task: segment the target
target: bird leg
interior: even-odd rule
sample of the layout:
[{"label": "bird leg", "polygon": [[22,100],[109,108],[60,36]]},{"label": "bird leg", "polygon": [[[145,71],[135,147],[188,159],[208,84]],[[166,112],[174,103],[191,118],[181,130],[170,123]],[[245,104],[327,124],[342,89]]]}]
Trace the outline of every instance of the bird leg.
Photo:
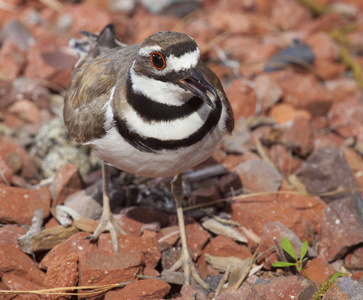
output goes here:
[{"label": "bird leg", "polygon": [[115,222],[110,208],[109,189],[109,171],[108,166],[102,160],[102,169],[103,191],[103,209],[100,223],[96,229],[93,233],[89,238],[92,242],[93,241],[97,240],[99,236],[102,232],[109,231],[111,235],[112,243],[114,252],[118,252],[118,233],[127,235],[122,228]]},{"label": "bird leg", "polygon": [[177,215],[179,226],[182,248],[182,253],[180,259],[167,271],[175,271],[181,267],[183,268],[184,272],[184,279],[186,285],[190,285],[191,276],[196,280],[198,284],[202,286],[203,288],[208,289],[208,286],[199,275],[191,259],[187,243],[186,232],[184,220],[182,204],[183,196],[182,175],[178,173],[174,178],[171,183],[171,189],[176,203]]}]

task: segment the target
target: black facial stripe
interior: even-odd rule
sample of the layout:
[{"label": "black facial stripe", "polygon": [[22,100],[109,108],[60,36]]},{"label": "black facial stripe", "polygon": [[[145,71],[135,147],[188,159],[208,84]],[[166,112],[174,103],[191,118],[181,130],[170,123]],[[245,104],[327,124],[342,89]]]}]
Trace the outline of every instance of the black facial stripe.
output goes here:
[{"label": "black facial stripe", "polygon": [[129,73],[126,83],[127,90],[126,88],[127,101],[134,110],[146,121],[169,121],[186,117],[198,110],[203,104],[203,102],[199,97],[194,96],[185,103],[180,106],[173,106],[153,101],[146,96],[140,93],[135,92],[132,87],[132,82]]},{"label": "black facial stripe", "polygon": [[143,152],[155,153],[160,152],[163,150],[175,150],[187,147],[197,143],[201,140],[209,133],[213,130],[218,123],[221,117],[222,105],[219,99],[216,104],[216,108],[210,113],[207,119],[201,127],[191,135],[187,138],[176,140],[162,140],[154,138],[142,136],[135,132],[131,130],[130,125],[128,124],[121,118],[116,115],[114,117],[115,124],[118,131],[121,136],[131,145],[139,150]]},{"label": "black facial stripe", "polygon": [[191,52],[195,51],[198,47],[196,43],[192,41],[186,41],[188,42],[179,43],[175,45],[173,45],[165,49],[165,54],[166,56],[173,55],[176,57],[179,57],[189,52]]},{"label": "black facial stripe", "polygon": [[151,79],[158,80],[164,82],[170,82],[176,84],[178,84],[180,79],[183,78],[187,77],[190,75],[189,74],[186,69],[186,71],[181,70],[177,72],[175,71],[170,71],[164,74],[158,74],[158,72],[153,72],[153,74],[148,76],[146,72],[141,72],[142,70],[141,71],[134,67],[134,73],[140,76],[144,76],[147,77]]}]

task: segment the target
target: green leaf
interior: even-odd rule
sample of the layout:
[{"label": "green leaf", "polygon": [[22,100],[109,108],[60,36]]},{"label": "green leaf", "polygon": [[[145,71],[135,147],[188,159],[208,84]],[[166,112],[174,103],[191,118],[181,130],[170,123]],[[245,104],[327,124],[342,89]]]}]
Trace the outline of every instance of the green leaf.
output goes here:
[{"label": "green leaf", "polygon": [[297,263],[283,262],[276,262],[271,265],[274,267],[282,267],[295,266],[296,264]]},{"label": "green leaf", "polygon": [[334,283],[332,282],[337,278],[342,276],[343,274],[344,276],[344,273],[336,272],[338,273],[334,273],[329,280],[330,283]]},{"label": "green leaf", "polygon": [[307,252],[308,248],[308,243],[309,242],[305,241],[302,246],[301,248],[300,261],[302,261],[302,260],[305,256]]},{"label": "green leaf", "polygon": [[293,247],[291,243],[287,238],[283,237],[282,237],[281,241],[281,245],[284,250],[293,258],[294,258],[295,261],[297,261],[296,255],[295,255]]},{"label": "green leaf", "polygon": [[302,269],[302,266],[300,265],[296,265],[296,269],[299,271],[303,270]]},{"label": "green leaf", "polygon": [[303,262],[309,259],[310,258],[306,257],[300,262]]}]

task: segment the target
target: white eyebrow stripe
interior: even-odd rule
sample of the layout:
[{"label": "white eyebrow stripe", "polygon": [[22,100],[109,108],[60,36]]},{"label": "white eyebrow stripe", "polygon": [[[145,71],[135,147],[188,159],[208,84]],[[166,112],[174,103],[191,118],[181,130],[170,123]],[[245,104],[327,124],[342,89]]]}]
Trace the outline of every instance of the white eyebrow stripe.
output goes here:
[{"label": "white eyebrow stripe", "polygon": [[154,46],[145,46],[140,48],[138,54],[141,56],[148,56],[153,52],[160,52],[162,50],[160,46],[156,45],[152,45]]},{"label": "white eyebrow stripe", "polygon": [[191,52],[186,53],[179,57],[173,56],[175,55],[170,55],[166,60],[166,64],[165,73],[171,71],[178,71],[191,68],[196,66],[199,60],[200,56],[200,51],[198,47],[197,49]]}]

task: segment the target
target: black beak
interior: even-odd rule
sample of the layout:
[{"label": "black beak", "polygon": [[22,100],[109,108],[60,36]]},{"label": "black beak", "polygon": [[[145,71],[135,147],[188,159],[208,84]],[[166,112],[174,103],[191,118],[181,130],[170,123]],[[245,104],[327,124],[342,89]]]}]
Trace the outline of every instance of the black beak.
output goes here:
[{"label": "black beak", "polygon": [[216,97],[218,97],[218,96],[215,90],[204,78],[196,69],[193,69],[190,76],[179,80],[179,82],[183,84],[186,87],[196,96],[200,98],[209,106],[213,109],[216,107],[215,103],[211,100],[207,94],[207,90],[208,91]]}]

